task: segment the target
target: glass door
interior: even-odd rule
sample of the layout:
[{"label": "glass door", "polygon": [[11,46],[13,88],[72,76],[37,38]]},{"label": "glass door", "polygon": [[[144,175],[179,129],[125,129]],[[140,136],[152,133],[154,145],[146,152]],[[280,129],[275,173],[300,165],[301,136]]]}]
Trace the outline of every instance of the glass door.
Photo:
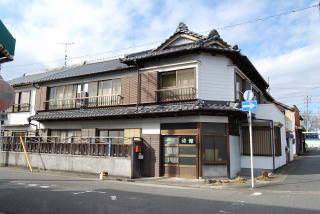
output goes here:
[{"label": "glass door", "polygon": [[195,178],[197,177],[197,157],[196,136],[163,136],[163,162],[164,176],[174,177]]}]

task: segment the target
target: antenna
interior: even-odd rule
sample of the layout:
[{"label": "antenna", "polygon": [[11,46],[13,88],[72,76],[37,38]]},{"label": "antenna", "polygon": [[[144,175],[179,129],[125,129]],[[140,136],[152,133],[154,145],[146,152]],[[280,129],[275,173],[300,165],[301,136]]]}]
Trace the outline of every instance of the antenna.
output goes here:
[{"label": "antenna", "polygon": [[65,66],[66,66],[67,52],[67,47],[68,45],[72,45],[76,43],[72,42],[70,43],[58,43],[56,44],[61,44],[66,46],[65,49]]}]

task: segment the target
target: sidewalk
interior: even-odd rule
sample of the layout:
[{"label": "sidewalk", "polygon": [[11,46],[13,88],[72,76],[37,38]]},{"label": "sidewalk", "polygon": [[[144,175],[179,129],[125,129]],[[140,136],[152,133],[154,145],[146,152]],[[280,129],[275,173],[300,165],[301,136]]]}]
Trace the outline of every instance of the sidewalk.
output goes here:
[{"label": "sidewalk", "polygon": [[[200,179],[193,179],[170,177],[146,177],[130,179],[131,178],[119,177],[109,175],[106,180],[101,180],[103,182],[113,181],[122,182],[130,182],[151,185],[158,185],[182,187],[194,188],[217,189],[251,189],[251,177],[241,176],[248,181],[243,183],[233,182],[235,181],[225,178],[210,178],[210,180]],[[276,171],[269,181],[259,181],[254,182],[255,188],[260,188],[264,185],[269,184],[283,182],[291,171],[303,160],[305,156],[296,156],[295,159],[288,164],[283,166],[276,170]],[[34,170],[35,173],[39,173],[55,175],[86,179],[100,180],[100,176],[99,172],[96,174],[73,172],[46,170],[48,171],[35,169]],[[13,170],[29,171],[28,167],[9,166],[5,168]]]},{"label": "sidewalk", "polygon": [[[157,185],[177,186],[182,187],[196,188],[219,189],[251,189],[252,185],[251,181],[251,177],[245,176],[241,176],[248,181],[242,183],[236,182],[230,179],[222,178],[223,179],[215,178],[209,179],[214,182],[209,182],[204,179],[192,179],[169,177],[160,177],[156,178],[152,177],[148,178],[143,178],[129,179],[128,181],[139,183],[143,183]],[[277,169],[273,176],[271,177],[270,181],[262,181],[258,180],[254,182],[255,188],[260,188],[267,184],[278,183],[283,182],[292,170],[303,160],[305,156],[296,156],[295,159],[288,164],[281,167]]]}]

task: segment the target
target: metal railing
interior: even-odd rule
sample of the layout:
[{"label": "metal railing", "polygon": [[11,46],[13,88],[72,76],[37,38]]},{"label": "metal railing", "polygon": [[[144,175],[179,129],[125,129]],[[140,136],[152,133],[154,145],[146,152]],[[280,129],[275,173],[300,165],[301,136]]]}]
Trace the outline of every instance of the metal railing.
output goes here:
[{"label": "metal railing", "polygon": [[183,88],[179,88],[165,89],[157,90],[158,96],[156,97],[159,97],[160,101],[172,101],[187,100],[196,99],[196,91],[194,87],[185,87]]},{"label": "metal railing", "polygon": [[68,109],[72,108],[89,107],[107,106],[111,106],[120,105],[122,100],[121,96],[119,95],[108,95],[104,96],[94,96],[90,97],[74,98],[62,99],[48,100],[44,102],[45,108],[46,109]]},{"label": "metal railing", "polygon": [[[26,145],[27,152],[32,153],[60,154],[67,155],[97,156],[121,157],[125,157],[130,158],[132,153],[132,144],[124,143],[124,137],[114,137],[110,138],[94,137],[90,138],[74,137],[65,138],[48,136],[27,136],[22,138]],[[20,137],[6,137],[5,135],[2,139],[2,151],[23,152],[23,150],[21,142]]]}]

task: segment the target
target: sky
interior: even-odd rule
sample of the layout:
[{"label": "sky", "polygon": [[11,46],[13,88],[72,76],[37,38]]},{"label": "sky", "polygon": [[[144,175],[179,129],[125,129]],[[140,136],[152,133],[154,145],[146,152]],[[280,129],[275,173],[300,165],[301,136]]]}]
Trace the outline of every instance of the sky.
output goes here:
[{"label": "sky", "polygon": [[217,29],[222,39],[230,45],[238,44],[242,54],[247,56],[260,73],[270,85],[270,94],[278,101],[290,106],[296,105],[302,111],[306,111],[307,99],[309,104],[307,110],[320,115],[320,74],[319,70],[320,48],[320,15],[319,0],[296,0],[292,1],[284,0],[273,1],[267,0],[183,0],[90,0],[21,0],[17,1],[7,0],[0,0],[0,18],[11,33],[16,39],[16,45],[14,61],[2,64],[1,75],[6,80],[17,78],[26,73],[36,72],[65,65],[65,51],[67,51],[67,65],[81,63],[85,61],[106,59],[140,51],[155,48],[172,35],[180,22],[184,22],[191,31],[206,35],[213,29]]}]

